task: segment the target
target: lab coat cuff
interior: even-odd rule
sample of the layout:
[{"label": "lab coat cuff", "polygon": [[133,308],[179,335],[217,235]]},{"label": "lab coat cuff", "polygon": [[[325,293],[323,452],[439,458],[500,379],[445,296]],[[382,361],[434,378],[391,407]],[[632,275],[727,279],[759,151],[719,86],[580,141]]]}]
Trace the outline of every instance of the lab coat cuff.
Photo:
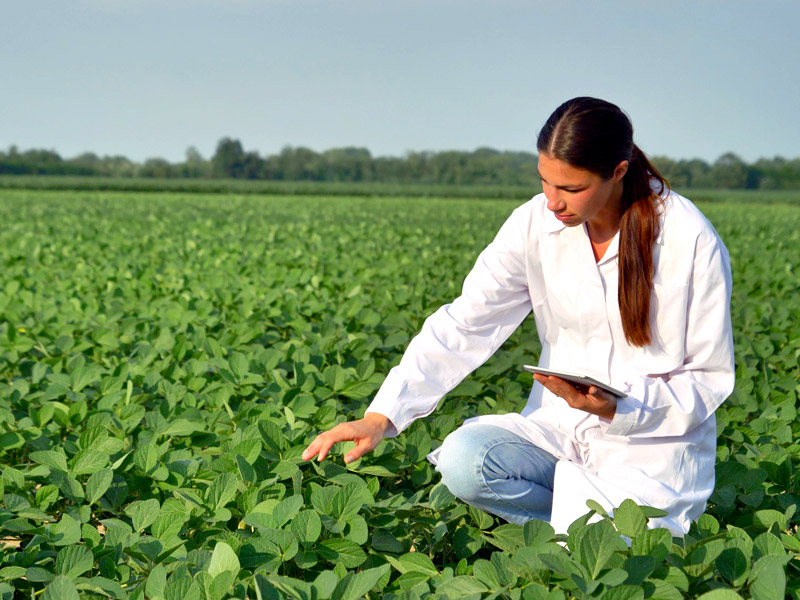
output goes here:
[{"label": "lab coat cuff", "polygon": [[624,436],[628,435],[638,421],[642,410],[645,391],[645,384],[643,380],[627,384],[627,395],[617,400],[616,412],[605,432],[607,435],[620,436]]},{"label": "lab coat cuff", "polygon": [[377,410],[370,410],[369,408],[365,411],[365,415],[371,413],[381,414],[386,417],[389,421],[388,427],[384,433],[384,437],[391,438],[396,437],[399,433],[390,416],[383,413]]},{"label": "lab coat cuff", "polygon": [[400,397],[404,386],[399,383],[399,379],[391,371],[364,414],[371,412],[381,414],[388,418],[392,425],[385,433],[385,437],[395,437],[412,423],[415,419],[408,409],[407,404],[401,401]]}]

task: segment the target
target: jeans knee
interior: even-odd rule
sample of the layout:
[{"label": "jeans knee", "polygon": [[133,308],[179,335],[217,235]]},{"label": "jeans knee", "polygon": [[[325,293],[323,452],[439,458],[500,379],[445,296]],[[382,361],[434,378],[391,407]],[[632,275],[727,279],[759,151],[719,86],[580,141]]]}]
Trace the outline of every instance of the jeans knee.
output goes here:
[{"label": "jeans knee", "polygon": [[478,455],[483,450],[469,434],[468,428],[462,428],[456,430],[446,437],[442,444],[438,458],[437,470],[441,473],[443,483],[454,496],[466,502],[481,496],[483,482],[481,478],[480,459]]}]

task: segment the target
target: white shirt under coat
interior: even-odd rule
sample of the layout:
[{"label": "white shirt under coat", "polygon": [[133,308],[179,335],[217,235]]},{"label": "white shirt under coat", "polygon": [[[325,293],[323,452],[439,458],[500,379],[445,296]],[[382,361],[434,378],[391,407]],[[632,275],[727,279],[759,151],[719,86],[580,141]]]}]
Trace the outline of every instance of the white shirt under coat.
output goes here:
[{"label": "white shirt under coat", "polygon": [[[613,421],[572,408],[539,384],[534,384],[522,414],[485,415],[465,421],[465,426],[475,423],[498,425],[523,437],[557,457],[551,523],[559,533],[588,511],[586,500],[593,499],[610,511],[626,498],[667,511],[668,517],[651,520],[650,527],[666,527],[681,536],[703,512],[714,485],[716,438],[715,409],[731,394],[734,382],[733,342],[730,315],[731,277],[728,251],[710,223],[688,199],[671,192],[666,198],[653,256],[655,266],[651,304],[652,345],[642,348],[629,345],[625,339],[618,306],[618,235],[597,263],[585,226],[567,227],[548,210],[542,193],[514,211],[465,279],[461,296],[429,317],[366,411],[388,416],[398,434],[414,420],[432,413],[440,399],[475,369],[487,361],[532,310],[542,347],[539,366],[586,374],[628,393],[618,401]],[[428,456],[435,465],[438,450]]]}]

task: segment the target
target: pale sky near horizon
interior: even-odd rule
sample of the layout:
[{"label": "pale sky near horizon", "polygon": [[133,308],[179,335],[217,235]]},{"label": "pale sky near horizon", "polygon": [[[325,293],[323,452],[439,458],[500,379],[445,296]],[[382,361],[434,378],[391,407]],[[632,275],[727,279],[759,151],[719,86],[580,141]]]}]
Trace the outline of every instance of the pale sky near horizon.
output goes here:
[{"label": "pale sky near horizon", "polygon": [[596,1],[354,0],[70,0],[32,0],[5,4],[0,29],[0,148],[50,148],[69,158],[87,150],[102,155],[121,154],[138,161],[157,156],[179,162],[190,145],[209,158],[223,135],[240,139],[246,149],[272,155],[286,145],[324,149],[347,146],[367,147],[374,155],[403,155],[409,151],[471,150],[485,145],[500,150],[535,151],[536,133],[557,104],[576,95],[593,95],[616,103],[632,117],[637,142],[647,154],[712,161],[730,150],[749,162],[761,157],[800,157],[800,3],[795,0]]}]

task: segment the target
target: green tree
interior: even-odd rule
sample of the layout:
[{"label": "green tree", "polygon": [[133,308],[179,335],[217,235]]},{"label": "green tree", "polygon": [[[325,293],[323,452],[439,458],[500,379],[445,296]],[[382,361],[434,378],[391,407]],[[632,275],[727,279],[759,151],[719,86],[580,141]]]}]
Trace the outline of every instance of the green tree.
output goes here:
[{"label": "green tree", "polygon": [[712,167],[712,176],[716,187],[726,189],[742,188],[746,187],[747,180],[748,176],[747,171],[747,165],[734,153],[728,152],[719,157]]},{"label": "green tree", "polygon": [[168,178],[174,175],[172,166],[169,162],[162,158],[150,158],[145,161],[140,171],[140,176],[150,178]]},{"label": "green tree", "polygon": [[211,172],[211,164],[206,160],[195,146],[190,146],[186,151],[185,156],[185,160],[180,167],[181,175],[184,177],[197,178],[210,176]]},{"label": "green tree", "polygon": [[219,141],[214,155],[212,159],[212,172],[215,177],[236,178],[241,176],[244,162],[244,151],[240,141],[225,137]]}]

